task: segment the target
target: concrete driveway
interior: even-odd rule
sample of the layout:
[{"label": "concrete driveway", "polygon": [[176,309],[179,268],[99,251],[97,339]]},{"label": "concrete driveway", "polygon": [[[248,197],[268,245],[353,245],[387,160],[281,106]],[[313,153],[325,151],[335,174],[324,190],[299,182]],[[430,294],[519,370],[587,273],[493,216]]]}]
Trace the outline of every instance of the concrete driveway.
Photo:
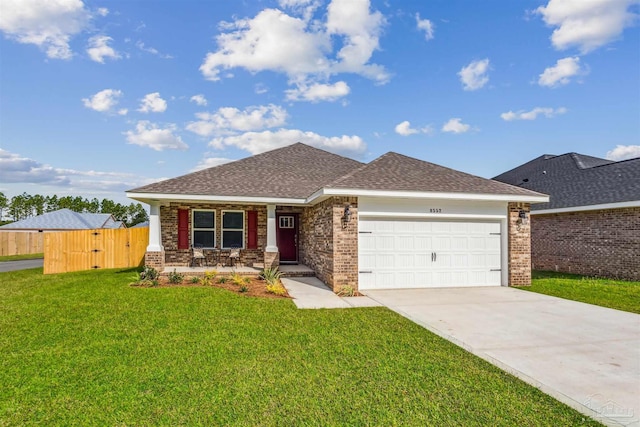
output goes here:
[{"label": "concrete driveway", "polygon": [[452,288],[363,291],[367,296],[426,328],[524,380],[572,407],[608,425],[640,425],[640,315],[562,299],[506,287],[487,288]]},{"label": "concrete driveway", "polygon": [[28,260],[8,261],[0,262],[0,272],[4,272],[20,270],[43,267],[43,259],[34,259],[32,260]]}]

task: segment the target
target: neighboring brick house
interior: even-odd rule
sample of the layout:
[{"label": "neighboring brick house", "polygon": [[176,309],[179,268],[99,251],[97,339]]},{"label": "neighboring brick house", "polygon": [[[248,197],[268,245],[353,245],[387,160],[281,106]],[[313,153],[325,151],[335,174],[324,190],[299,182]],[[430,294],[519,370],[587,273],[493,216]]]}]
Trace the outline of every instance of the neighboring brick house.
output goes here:
[{"label": "neighboring brick house", "polygon": [[175,265],[188,265],[192,244],[215,248],[242,247],[242,261],[248,265],[271,267],[287,263],[302,263],[313,269],[319,278],[335,290],[344,285],[362,289],[455,286],[530,285],[530,234],[525,220],[531,203],[549,201],[546,195],[464,173],[395,153],[388,153],[366,164],[299,143],[241,160],[130,190],[126,196],[151,205],[150,234],[145,263],[160,268]]},{"label": "neighboring brick house", "polygon": [[617,162],[575,153],[561,155],[544,155],[494,178],[496,180],[550,195],[550,202],[531,206],[532,260],[534,269],[549,270],[595,276],[640,280],[640,158],[631,159]]}]

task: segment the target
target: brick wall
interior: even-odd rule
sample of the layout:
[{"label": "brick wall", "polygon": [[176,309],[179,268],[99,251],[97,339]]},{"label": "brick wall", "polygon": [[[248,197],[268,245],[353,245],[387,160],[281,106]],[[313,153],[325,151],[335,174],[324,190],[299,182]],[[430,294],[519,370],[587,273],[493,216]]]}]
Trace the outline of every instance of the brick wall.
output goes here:
[{"label": "brick wall", "polygon": [[243,264],[251,266],[255,263],[263,263],[264,249],[266,245],[266,206],[252,205],[221,204],[191,203],[184,203],[172,203],[168,206],[160,206],[161,240],[165,250],[165,264],[171,266],[187,266],[190,262],[190,249],[178,249],[178,209],[188,209],[190,229],[189,238],[189,246],[191,246],[191,209],[215,209],[216,224],[216,245],[221,246],[222,210],[245,210],[245,244],[246,246],[246,235],[248,228],[248,218],[246,211],[258,211],[257,218],[257,249],[243,249],[241,253]]},{"label": "brick wall", "polygon": [[[508,242],[509,286],[525,286],[531,284],[531,227],[530,204],[526,203],[508,203]],[[521,210],[525,211],[529,220],[526,225],[520,221],[519,214]]]},{"label": "brick wall", "polygon": [[[358,272],[357,267],[358,260],[357,247],[357,197],[333,197],[311,207],[305,208],[300,216],[300,260],[315,271],[319,278],[336,292],[342,285],[348,285],[357,289]],[[350,221],[344,228],[342,220],[344,209],[347,204],[351,205],[352,216]]]},{"label": "brick wall", "polygon": [[640,208],[626,208],[532,216],[532,247],[533,269],[548,270],[586,275],[636,280],[640,280]]}]

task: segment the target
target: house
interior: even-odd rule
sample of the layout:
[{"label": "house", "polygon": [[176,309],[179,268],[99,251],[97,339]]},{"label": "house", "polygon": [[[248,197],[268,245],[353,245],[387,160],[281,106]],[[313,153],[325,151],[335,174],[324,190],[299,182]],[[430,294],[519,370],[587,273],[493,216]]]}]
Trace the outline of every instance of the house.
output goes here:
[{"label": "house", "polygon": [[526,221],[531,203],[548,202],[548,196],[533,191],[478,177],[392,152],[367,164],[298,143],[230,163],[129,190],[126,196],[150,205],[150,234],[145,263],[160,269],[166,266],[189,265],[191,244],[225,248],[241,245],[243,262],[268,267],[289,263],[301,263],[313,269],[318,277],[336,291],[342,286],[364,289],[458,286],[530,285],[530,235]]},{"label": "house", "polygon": [[631,159],[617,162],[575,153],[568,153],[563,155],[543,155],[494,178],[499,181],[551,195],[550,201],[531,206],[532,262],[535,269],[550,270],[594,276],[612,277],[640,281],[640,158]]},{"label": "house", "polygon": [[0,231],[63,231],[106,228],[104,229],[126,228],[123,222],[116,220],[111,214],[103,213],[79,213],[65,208],[31,217],[5,225],[0,227]]}]

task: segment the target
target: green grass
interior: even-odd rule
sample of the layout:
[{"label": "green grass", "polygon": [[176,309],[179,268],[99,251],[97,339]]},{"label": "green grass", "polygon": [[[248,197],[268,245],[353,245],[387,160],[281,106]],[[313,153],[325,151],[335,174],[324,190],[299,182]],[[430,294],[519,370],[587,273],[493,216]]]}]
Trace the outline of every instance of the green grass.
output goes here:
[{"label": "green grass", "polygon": [[528,287],[521,287],[520,289],[601,306],[640,314],[640,282],[636,282],[588,277],[572,274],[543,271],[533,271],[532,285]]},{"label": "green grass", "polygon": [[34,259],[43,259],[45,254],[41,253],[35,253],[33,254],[9,255],[7,256],[0,256],[0,262],[9,261],[27,260]]},{"label": "green grass", "polygon": [[212,287],[142,288],[129,287],[135,271],[95,271],[43,276],[40,269],[0,274],[0,425],[173,425],[304,426],[347,425],[351,426],[502,425],[598,425],[593,421],[530,386],[385,308],[326,310],[298,310],[289,299],[255,299]]}]

